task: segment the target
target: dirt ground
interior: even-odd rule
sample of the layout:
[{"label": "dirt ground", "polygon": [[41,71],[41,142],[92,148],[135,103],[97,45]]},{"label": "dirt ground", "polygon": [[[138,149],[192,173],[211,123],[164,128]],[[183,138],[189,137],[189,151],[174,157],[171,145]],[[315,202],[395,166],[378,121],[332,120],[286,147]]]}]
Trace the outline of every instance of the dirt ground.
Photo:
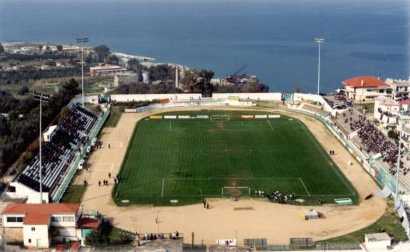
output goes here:
[{"label": "dirt ground", "polygon": [[[331,157],[351,182],[359,193],[361,202],[358,206],[326,206],[314,207],[318,211],[324,214],[325,218],[319,220],[305,221],[304,214],[313,207],[276,204],[257,199],[250,199],[235,201],[227,199],[210,199],[211,209],[207,210],[200,204],[177,207],[154,207],[149,205],[122,207],[116,206],[112,200],[111,195],[113,180],[108,178],[108,172],[114,177],[119,171],[135,126],[137,121],[153,112],[135,113],[124,113],[116,127],[112,128],[104,128],[101,137],[104,147],[95,151],[91,156],[89,160],[90,167],[88,171],[84,171],[79,179],[85,179],[90,183],[83,197],[82,205],[85,210],[96,210],[112,218],[115,226],[140,233],[161,232],[181,232],[185,237],[185,242],[191,243],[192,232],[195,244],[214,244],[219,239],[236,239],[240,245],[245,238],[267,238],[269,243],[282,244],[287,244],[290,237],[311,237],[317,240],[327,239],[349,233],[365,227],[373,223],[382,216],[386,208],[386,203],[383,199],[374,197],[369,200],[363,200],[368,194],[377,192],[378,188],[375,183],[350,154],[326,128],[323,124],[316,120],[304,115],[279,111],[302,120],[326,150],[334,149],[336,154]],[[99,186],[98,181],[109,179],[110,186]],[[204,109],[204,107],[182,108],[171,110],[189,110]],[[224,107],[211,109],[232,109]],[[348,165],[349,161],[353,161],[353,165]],[[159,110],[155,112],[165,112],[165,110]]]}]

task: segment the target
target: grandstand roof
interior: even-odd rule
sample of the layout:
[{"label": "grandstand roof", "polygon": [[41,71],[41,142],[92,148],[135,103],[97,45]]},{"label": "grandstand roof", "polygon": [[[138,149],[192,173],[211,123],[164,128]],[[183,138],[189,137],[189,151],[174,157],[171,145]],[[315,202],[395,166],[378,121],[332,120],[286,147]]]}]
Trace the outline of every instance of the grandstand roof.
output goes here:
[{"label": "grandstand roof", "polygon": [[[55,126],[53,135],[55,136],[43,145],[42,154],[42,188],[43,192],[49,192],[51,197],[56,192],[60,185],[65,173],[73,161],[78,150],[77,146],[81,146],[87,140],[86,137],[94,125],[97,119],[97,115],[85,108],[83,108],[77,104],[72,104],[68,106],[70,113],[66,113],[64,120],[60,120],[59,124]],[[16,181],[38,192],[40,191],[40,178],[39,174],[40,168],[39,155],[37,154],[29,163],[16,179]]]},{"label": "grandstand roof", "polygon": [[80,204],[66,203],[61,203],[39,204],[14,203],[13,203],[8,205],[2,213],[3,215],[7,215],[14,214],[24,215],[24,224],[38,225],[41,224],[48,224],[50,220],[51,215],[56,214],[75,214],[79,210]]},{"label": "grandstand roof", "polygon": [[377,77],[373,76],[358,76],[342,81],[343,85],[346,86],[353,88],[377,88],[388,87],[388,86],[384,81]]}]

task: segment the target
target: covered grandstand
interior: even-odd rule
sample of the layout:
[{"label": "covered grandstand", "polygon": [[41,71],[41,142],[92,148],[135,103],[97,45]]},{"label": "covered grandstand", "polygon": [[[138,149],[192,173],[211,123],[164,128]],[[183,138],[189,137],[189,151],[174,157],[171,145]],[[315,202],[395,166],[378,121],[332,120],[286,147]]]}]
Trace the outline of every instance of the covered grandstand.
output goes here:
[{"label": "covered grandstand", "polygon": [[[80,161],[84,159],[96,140],[96,137],[109,113],[104,111],[99,115],[75,103],[68,106],[66,111],[62,113],[55,132],[49,141],[43,143],[42,152],[42,179],[40,179],[40,161],[39,154],[32,158],[28,164],[20,174],[11,182],[6,195],[11,198],[25,199],[29,203],[40,203],[41,199],[45,202],[58,202],[62,197],[77,169]],[[43,193],[42,198],[40,192],[41,188]],[[40,180],[42,185],[40,190]]]}]

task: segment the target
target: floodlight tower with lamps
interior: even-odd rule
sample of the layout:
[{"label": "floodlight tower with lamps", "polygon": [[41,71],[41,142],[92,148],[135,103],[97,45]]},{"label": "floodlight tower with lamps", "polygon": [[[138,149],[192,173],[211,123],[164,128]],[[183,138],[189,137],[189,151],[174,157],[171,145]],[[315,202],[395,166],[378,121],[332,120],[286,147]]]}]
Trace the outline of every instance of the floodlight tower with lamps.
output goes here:
[{"label": "floodlight tower with lamps", "polygon": [[320,83],[321,65],[321,44],[325,42],[324,38],[316,37],[318,38],[314,38],[314,42],[318,44],[318,58],[317,81],[317,93],[319,96],[320,92]]},{"label": "floodlight tower with lamps", "polygon": [[44,102],[48,102],[49,98],[49,96],[44,94],[40,92],[41,93],[34,93],[34,98],[38,100],[39,100],[39,181],[40,201],[41,205],[43,202],[43,189],[42,182],[43,184],[42,177],[42,103]]},{"label": "floodlight tower with lamps", "polygon": [[399,203],[399,192],[400,182],[399,184],[400,168],[401,158],[403,154],[402,147],[401,149],[402,141],[402,132],[404,129],[404,128],[406,121],[401,118],[401,114],[399,115],[398,126],[399,131],[398,144],[398,154],[396,164],[396,171],[395,178],[396,182],[395,193],[395,204],[398,205]]},{"label": "floodlight tower with lamps", "polygon": [[82,98],[82,106],[83,108],[85,103],[84,100],[84,46],[81,46],[81,44],[84,44],[88,42],[88,37],[81,37],[76,39],[77,43],[80,44],[81,50],[81,80]]}]

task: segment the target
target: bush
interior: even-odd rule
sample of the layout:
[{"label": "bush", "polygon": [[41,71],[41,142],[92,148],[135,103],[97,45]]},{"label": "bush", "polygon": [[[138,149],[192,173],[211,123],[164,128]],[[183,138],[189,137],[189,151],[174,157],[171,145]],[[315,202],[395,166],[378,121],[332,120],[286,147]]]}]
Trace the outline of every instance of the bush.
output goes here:
[{"label": "bush", "polygon": [[20,88],[18,92],[19,95],[24,95],[28,93],[29,92],[29,88],[26,86],[24,86]]},{"label": "bush", "polygon": [[394,130],[389,130],[387,135],[388,135],[389,138],[396,140],[398,140],[399,136],[399,133]]}]

